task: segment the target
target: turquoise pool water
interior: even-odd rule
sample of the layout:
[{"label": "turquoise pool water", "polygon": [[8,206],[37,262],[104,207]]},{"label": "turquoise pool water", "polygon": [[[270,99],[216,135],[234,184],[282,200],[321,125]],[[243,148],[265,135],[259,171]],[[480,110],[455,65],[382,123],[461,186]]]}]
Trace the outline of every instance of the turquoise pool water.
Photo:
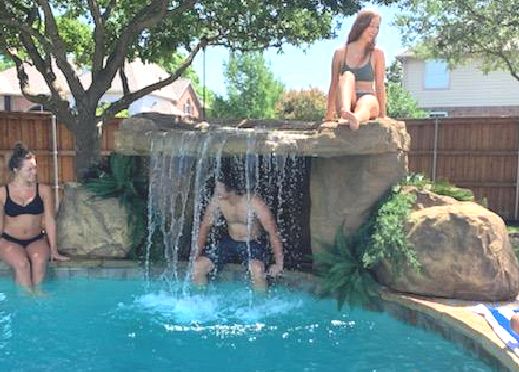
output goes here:
[{"label": "turquoise pool water", "polygon": [[489,367],[457,346],[437,336],[399,322],[386,314],[358,310],[338,312],[333,300],[321,300],[305,293],[278,288],[268,297],[253,296],[245,285],[222,282],[204,294],[184,296],[161,289],[164,285],[154,284],[147,287],[140,280],[78,279],[48,281],[44,287],[47,296],[29,297],[13,286],[9,278],[0,278],[0,371],[46,371],[63,370],[88,371],[395,371],[491,371]]}]

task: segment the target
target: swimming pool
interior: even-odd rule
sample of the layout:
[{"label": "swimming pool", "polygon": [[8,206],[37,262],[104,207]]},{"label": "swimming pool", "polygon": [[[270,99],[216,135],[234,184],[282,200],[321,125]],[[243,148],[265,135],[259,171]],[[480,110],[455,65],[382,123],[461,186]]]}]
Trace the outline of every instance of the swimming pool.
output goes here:
[{"label": "swimming pool", "polygon": [[2,371],[72,369],[81,371],[134,370],[177,371],[419,371],[449,370],[490,371],[489,367],[458,346],[438,336],[400,322],[383,313],[345,309],[338,313],[334,301],[318,299],[306,293],[277,287],[269,296],[254,296],[244,284],[221,282],[204,293],[183,295],[175,288],[166,291],[162,283],[153,282],[147,286],[142,280],[126,280],[83,278],[51,280],[44,284],[45,296],[31,297],[24,294],[6,277],[0,279],[0,364]]}]

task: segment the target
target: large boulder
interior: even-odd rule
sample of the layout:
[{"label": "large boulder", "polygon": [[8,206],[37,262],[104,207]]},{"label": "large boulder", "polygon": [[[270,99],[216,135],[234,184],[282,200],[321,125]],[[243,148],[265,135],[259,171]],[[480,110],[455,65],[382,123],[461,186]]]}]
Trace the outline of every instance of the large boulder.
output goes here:
[{"label": "large boulder", "polygon": [[333,242],[338,227],[342,227],[345,232],[349,234],[355,231],[366,221],[376,204],[392,186],[399,182],[407,173],[407,153],[409,146],[409,137],[402,122],[381,119],[362,126],[355,132],[348,129],[338,129],[333,135],[341,140],[341,146],[333,145],[327,140],[319,139],[319,153],[335,153],[335,157],[313,157],[311,161],[310,195],[311,201],[310,227],[312,252],[317,252],[323,248],[323,242]]},{"label": "large boulder", "polygon": [[393,274],[389,265],[386,261],[376,269],[376,277],[380,283],[398,291],[420,295],[482,301],[510,300],[516,297],[519,291],[519,272],[518,261],[512,249],[504,222],[498,215],[473,202],[459,202],[449,197],[436,195],[426,191],[418,191],[417,201],[407,223],[408,237],[416,252],[418,260],[422,266],[419,274],[408,268],[399,276]]},{"label": "large boulder", "polygon": [[63,252],[72,256],[83,257],[99,257],[122,258],[126,257],[131,247],[131,236],[127,221],[127,211],[119,202],[118,198],[100,198],[93,195],[78,183],[70,183],[65,185],[64,198],[60,206],[57,222],[58,230],[57,236],[58,248]]}]

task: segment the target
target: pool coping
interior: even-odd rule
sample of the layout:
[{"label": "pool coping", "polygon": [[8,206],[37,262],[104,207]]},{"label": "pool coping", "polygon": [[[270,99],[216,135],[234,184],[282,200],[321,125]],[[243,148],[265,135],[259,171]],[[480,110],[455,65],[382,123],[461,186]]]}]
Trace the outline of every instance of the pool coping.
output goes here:
[{"label": "pool coping", "polygon": [[[511,371],[519,371],[519,357],[508,348],[497,336],[483,316],[475,313],[470,308],[483,302],[433,298],[400,293],[387,289],[382,289],[382,298],[385,303],[384,310],[392,315],[409,323],[438,333],[447,339],[463,346],[476,354],[496,370]],[[519,305],[518,301],[496,303],[483,303],[490,305]]]},{"label": "pool coping", "polygon": [[[511,351],[506,346],[497,336],[483,317],[473,312],[470,308],[482,302],[432,298],[395,292],[387,288],[383,288],[381,294],[383,310],[395,317],[407,323],[438,333],[448,340],[459,344],[473,352],[496,370],[513,371],[519,371],[519,357]],[[55,278],[92,277],[100,277],[126,279],[145,278],[144,267],[136,261],[124,259],[81,259],[75,258],[67,262],[54,262],[50,264],[49,276]],[[286,271],[280,281],[291,287],[314,293],[318,292],[319,287],[317,278],[313,274],[297,271]],[[224,270],[221,274],[223,280],[238,280],[244,277],[242,265],[229,265],[229,269]],[[0,262],[0,276],[10,275],[10,270],[4,263]],[[151,277],[164,271],[164,267],[154,265],[150,271]],[[503,303],[491,303],[491,305],[519,305],[519,300]]]}]

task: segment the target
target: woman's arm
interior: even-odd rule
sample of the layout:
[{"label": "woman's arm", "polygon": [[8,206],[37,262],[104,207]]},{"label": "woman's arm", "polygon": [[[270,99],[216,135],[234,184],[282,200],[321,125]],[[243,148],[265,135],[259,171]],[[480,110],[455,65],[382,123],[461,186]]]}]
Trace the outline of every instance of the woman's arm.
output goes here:
[{"label": "woman's arm", "polygon": [[379,49],[375,49],[375,87],[376,95],[379,105],[379,112],[378,117],[382,118],[386,116],[386,97],[384,81],[385,77],[385,60],[383,51]]},{"label": "woman's arm", "polygon": [[339,74],[339,68],[338,64],[340,60],[340,49],[337,49],[334,54],[332,61],[331,72],[331,78],[327,104],[327,110],[325,116],[325,120],[334,120],[336,115],[337,95],[337,89]]},{"label": "woman's arm", "polygon": [[44,205],[44,221],[45,229],[49,243],[50,249],[51,254],[50,255],[51,260],[57,260],[61,261],[68,260],[68,257],[60,255],[57,248],[56,231],[55,212],[54,205],[51,188],[46,185],[39,184],[39,191],[43,201]]}]

